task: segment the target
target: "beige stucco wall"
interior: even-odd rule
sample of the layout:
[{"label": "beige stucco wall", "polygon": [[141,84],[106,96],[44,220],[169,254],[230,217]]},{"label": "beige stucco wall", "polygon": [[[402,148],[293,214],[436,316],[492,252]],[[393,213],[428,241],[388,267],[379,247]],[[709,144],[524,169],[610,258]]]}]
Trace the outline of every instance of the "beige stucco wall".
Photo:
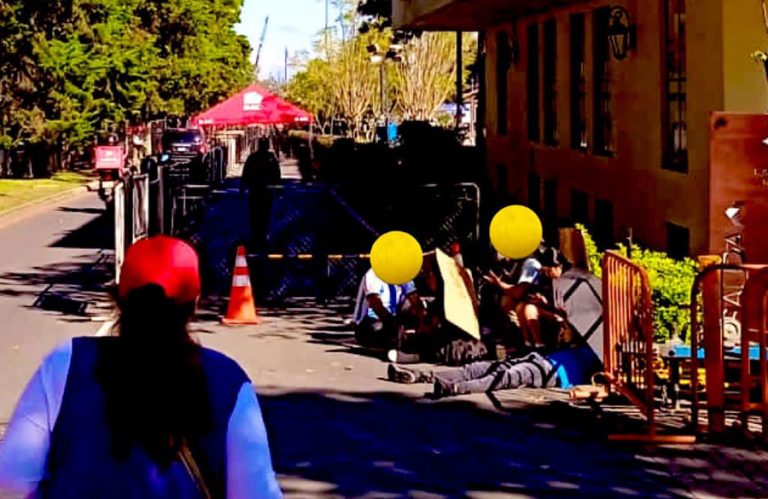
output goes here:
[{"label": "beige stucco wall", "polygon": [[[489,97],[495,93],[495,64],[487,64],[488,78],[489,166],[494,176],[497,163],[509,164],[509,189],[519,199],[528,200],[527,179],[529,170],[538,172],[543,180],[558,179],[558,214],[564,220],[570,216],[571,190],[587,192],[590,199],[590,217],[594,220],[595,199],[613,202],[615,237],[622,237],[631,226],[637,239],[659,248],[666,247],[666,222],[672,222],[690,229],[692,253],[701,253],[708,249],[708,206],[709,117],[712,111],[725,108],[726,104],[742,110],[754,110],[755,102],[764,102],[765,82],[748,56],[757,34],[749,29],[730,39],[723,29],[734,30],[752,16],[746,15],[747,5],[723,7],[732,0],[698,0],[688,5],[688,132],[689,166],[688,174],[662,169],[663,18],[661,1],[628,0],[624,3],[637,27],[637,47],[625,61],[611,60],[615,151],[614,157],[606,158],[570,149],[569,13],[586,12],[588,105],[588,118],[591,142],[594,128],[592,80],[592,9],[612,2],[584,2],[516,20],[521,58],[509,78],[509,133],[507,137],[496,137],[496,101]],[[526,27],[529,22],[541,22],[554,16],[558,22],[558,113],[560,145],[553,147],[528,143],[526,121]],[[500,24],[490,30],[489,40],[494,40],[496,29],[510,29],[511,24]],[[495,61],[494,47],[489,45],[489,61]]]},{"label": "beige stucco wall", "polygon": [[725,89],[725,97],[724,110],[734,112],[755,112],[762,113],[768,111],[768,86],[763,68],[750,57],[755,50],[768,50],[768,37],[760,15],[758,2],[751,0],[726,0],[722,2],[723,11],[722,15],[723,29],[722,35],[724,59],[723,74]]},{"label": "beige stucco wall", "polygon": [[[515,199],[528,200],[527,181],[529,171],[537,172],[543,180],[558,179],[558,215],[564,220],[570,216],[571,190],[587,192],[590,199],[590,218],[594,220],[595,199],[613,202],[615,237],[622,237],[631,226],[637,239],[659,248],[666,248],[666,222],[672,222],[690,229],[691,253],[696,254],[708,251],[709,120],[712,111],[764,112],[768,107],[768,87],[762,68],[749,57],[752,52],[761,48],[768,50],[768,38],[763,27],[758,3],[753,0],[687,0],[687,61],[688,65],[687,100],[687,136],[689,163],[687,174],[666,170],[662,166],[663,73],[664,69],[663,24],[663,0],[574,1],[571,5],[540,9],[536,15],[495,16],[493,23],[476,26],[487,31],[487,152],[489,176],[496,182],[498,165],[507,165],[508,190]],[[588,115],[590,143],[594,132],[593,101],[592,12],[596,7],[617,4],[626,6],[638,31],[636,48],[625,61],[611,60],[615,155],[606,158],[570,149],[569,13],[586,12]],[[553,147],[527,141],[526,90],[527,24],[557,18],[558,50],[558,122],[560,145]],[[501,28],[512,34],[512,22],[517,24],[518,63],[510,69],[508,81],[508,134],[497,136],[496,87],[496,34]],[[456,0],[412,0],[410,16],[418,9],[422,20],[429,19],[429,6],[470,5]]]}]

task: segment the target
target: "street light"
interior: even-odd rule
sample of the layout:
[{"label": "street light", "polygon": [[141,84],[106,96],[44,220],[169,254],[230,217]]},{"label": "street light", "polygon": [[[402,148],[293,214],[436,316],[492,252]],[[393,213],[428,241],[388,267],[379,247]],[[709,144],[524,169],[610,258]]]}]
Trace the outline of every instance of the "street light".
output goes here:
[{"label": "street light", "polygon": [[370,55],[370,59],[373,64],[379,66],[379,78],[381,115],[384,120],[384,126],[386,141],[389,142],[389,118],[387,109],[385,89],[385,64],[387,60],[391,60],[395,62],[400,62],[401,58],[400,53],[403,46],[399,43],[395,43],[391,44],[386,52],[383,52],[376,43],[367,46],[367,50]]}]

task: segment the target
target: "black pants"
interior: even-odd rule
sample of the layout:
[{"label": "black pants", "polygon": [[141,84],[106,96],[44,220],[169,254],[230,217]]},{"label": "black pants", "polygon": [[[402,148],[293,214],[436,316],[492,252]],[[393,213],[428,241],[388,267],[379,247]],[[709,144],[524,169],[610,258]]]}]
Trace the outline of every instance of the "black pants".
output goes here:
[{"label": "black pants", "polygon": [[393,317],[384,321],[366,317],[355,327],[355,337],[358,344],[367,348],[387,350],[398,348],[400,343],[400,329],[396,321]]}]

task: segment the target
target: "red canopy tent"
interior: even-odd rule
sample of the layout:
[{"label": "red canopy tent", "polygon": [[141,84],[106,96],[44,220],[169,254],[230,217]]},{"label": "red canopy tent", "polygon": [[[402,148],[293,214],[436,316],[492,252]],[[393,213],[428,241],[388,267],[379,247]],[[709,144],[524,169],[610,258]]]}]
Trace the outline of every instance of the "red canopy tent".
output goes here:
[{"label": "red canopy tent", "polygon": [[237,126],[255,125],[311,123],[312,119],[311,114],[284,100],[257,85],[252,84],[235,95],[191,119],[192,126]]}]

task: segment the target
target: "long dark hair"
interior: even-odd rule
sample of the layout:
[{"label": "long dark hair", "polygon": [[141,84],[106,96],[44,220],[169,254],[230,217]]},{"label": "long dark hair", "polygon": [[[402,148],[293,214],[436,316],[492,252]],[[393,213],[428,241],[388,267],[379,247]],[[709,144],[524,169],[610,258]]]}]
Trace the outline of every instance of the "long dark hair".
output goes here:
[{"label": "long dark hair", "polygon": [[207,431],[211,424],[211,413],[208,401],[206,380],[201,365],[201,349],[188,333],[188,323],[194,312],[194,303],[178,304],[167,298],[162,288],[156,285],[148,285],[133,291],[124,299],[119,301],[120,317],[117,327],[117,338],[105,343],[96,371],[96,379],[102,386],[105,398],[105,413],[110,432],[113,455],[119,459],[126,459],[135,447],[142,448],[156,463],[167,467],[175,458],[183,440],[191,440]]}]

